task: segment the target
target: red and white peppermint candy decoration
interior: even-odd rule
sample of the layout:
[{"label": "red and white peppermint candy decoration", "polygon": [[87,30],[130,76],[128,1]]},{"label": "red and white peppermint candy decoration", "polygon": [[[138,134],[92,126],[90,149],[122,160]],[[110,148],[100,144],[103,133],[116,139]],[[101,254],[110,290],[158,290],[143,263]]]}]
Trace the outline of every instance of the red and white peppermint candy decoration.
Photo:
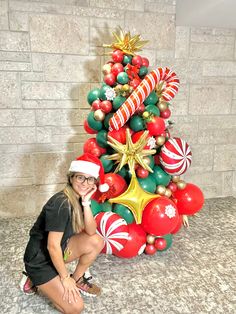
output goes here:
[{"label": "red and white peppermint candy decoration", "polygon": [[164,67],[165,68],[159,68],[150,72],[142,81],[139,85],[127,99],[112,117],[109,122],[109,131],[114,129],[119,130],[129,119],[135,112],[138,108],[149,95],[160,81],[164,81],[166,84],[162,93],[162,98],[167,101],[170,101],[175,95],[178,91],[179,85],[179,80],[176,74],[168,68]]},{"label": "red and white peppermint candy decoration", "polygon": [[129,233],[128,232],[128,227],[126,221],[117,214],[116,214],[112,212],[101,212],[96,215],[95,218],[97,225],[97,233],[101,236],[102,236],[105,242],[105,245],[102,251],[104,253],[109,254],[113,254],[114,249],[118,250],[119,251],[123,248],[126,243],[127,242]]},{"label": "red and white peppermint candy decoration", "polygon": [[189,167],[191,163],[192,155],[191,150],[188,144],[183,140],[179,138],[171,138],[162,146],[159,159],[164,169],[168,174],[173,175],[180,175],[186,172],[186,171]]}]

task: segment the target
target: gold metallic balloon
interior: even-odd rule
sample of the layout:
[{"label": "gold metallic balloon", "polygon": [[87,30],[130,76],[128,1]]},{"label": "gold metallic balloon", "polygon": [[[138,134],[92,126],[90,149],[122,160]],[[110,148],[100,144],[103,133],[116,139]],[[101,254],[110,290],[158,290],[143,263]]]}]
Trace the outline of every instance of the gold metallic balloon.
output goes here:
[{"label": "gold metallic balloon", "polygon": [[94,111],[94,119],[98,121],[103,121],[105,118],[105,114],[101,109],[97,109],[99,110]]},{"label": "gold metallic balloon", "polygon": [[150,114],[148,111],[144,111],[142,115],[143,118],[145,119],[149,118]]},{"label": "gold metallic balloon", "polygon": [[134,172],[133,172],[130,184],[125,192],[117,197],[107,200],[111,203],[116,203],[121,204],[129,208],[133,214],[136,222],[138,224],[140,224],[142,220],[142,213],[146,205],[152,200],[160,197],[159,195],[150,193],[142,189],[138,181]]},{"label": "gold metallic balloon", "polygon": [[165,140],[166,140],[164,136],[157,136],[156,139],[156,143],[158,146],[162,146],[165,142]]},{"label": "gold metallic balloon", "polygon": [[172,181],[176,183],[180,180],[180,176],[172,176]]},{"label": "gold metallic balloon", "polygon": [[124,90],[122,91],[129,91],[130,90],[130,86],[128,84],[124,84],[122,89]]},{"label": "gold metallic balloon", "polygon": [[102,71],[104,75],[111,73],[111,65],[107,64],[105,64],[104,66],[103,64]]},{"label": "gold metallic balloon", "polygon": [[160,102],[158,105],[159,110],[161,111],[165,111],[168,107],[167,103],[165,102]]},{"label": "gold metallic balloon", "polygon": [[156,237],[154,235],[148,234],[146,240],[148,244],[154,244],[155,240]]},{"label": "gold metallic balloon", "polygon": [[156,189],[156,193],[161,195],[165,195],[166,189],[166,187],[162,185],[158,185]]},{"label": "gold metallic balloon", "polygon": [[179,190],[180,189],[181,190],[185,188],[186,186],[186,182],[182,180],[179,180],[176,184]]},{"label": "gold metallic balloon", "polygon": [[169,198],[171,197],[172,193],[170,189],[168,188],[167,187],[164,195]]},{"label": "gold metallic balloon", "polygon": [[[145,164],[149,166],[151,162],[150,158],[146,157],[144,157],[143,160]],[[152,172],[153,172],[153,171],[152,170]]]}]

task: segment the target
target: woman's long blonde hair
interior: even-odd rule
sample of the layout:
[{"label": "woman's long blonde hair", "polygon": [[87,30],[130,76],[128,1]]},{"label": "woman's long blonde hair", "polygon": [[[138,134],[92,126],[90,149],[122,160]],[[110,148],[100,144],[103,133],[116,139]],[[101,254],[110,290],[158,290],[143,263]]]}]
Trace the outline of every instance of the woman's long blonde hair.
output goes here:
[{"label": "woman's long blonde hair", "polygon": [[84,228],[84,221],[83,216],[82,209],[78,200],[78,195],[77,195],[72,187],[71,182],[71,178],[73,177],[74,173],[70,172],[67,176],[68,177],[68,181],[63,191],[66,196],[68,199],[70,206],[71,210],[72,222],[73,231],[77,233],[81,232]]}]

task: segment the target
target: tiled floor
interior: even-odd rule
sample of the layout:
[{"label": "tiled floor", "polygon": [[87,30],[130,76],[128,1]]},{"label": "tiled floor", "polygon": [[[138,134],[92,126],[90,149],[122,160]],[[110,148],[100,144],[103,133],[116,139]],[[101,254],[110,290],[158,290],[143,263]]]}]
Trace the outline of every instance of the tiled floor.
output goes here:
[{"label": "tiled floor", "polygon": [[[207,200],[204,209],[199,213],[199,217],[190,217],[190,229],[182,229],[174,238],[173,245],[168,251],[151,256],[142,255],[136,258],[128,260],[109,256],[101,255],[91,269],[92,273],[103,287],[103,295],[95,301],[85,297],[85,314],[114,314],[142,314],[150,313],[161,314],[218,313],[236,313],[236,199],[232,198],[217,199]],[[22,258],[30,226],[33,222],[32,218],[20,218],[15,219],[0,219],[1,266],[0,287],[0,312],[9,314],[18,313],[24,314],[57,313],[51,306],[46,299],[38,295],[32,296],[24,296],[18,288],[18,283],[23,265]]]}]

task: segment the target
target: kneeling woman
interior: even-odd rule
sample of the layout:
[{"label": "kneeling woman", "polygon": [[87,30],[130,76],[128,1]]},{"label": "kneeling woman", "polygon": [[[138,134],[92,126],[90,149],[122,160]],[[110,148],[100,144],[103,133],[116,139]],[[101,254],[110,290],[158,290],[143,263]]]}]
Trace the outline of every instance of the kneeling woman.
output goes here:
[{"label": "kneeling woman", "polygon": [[[79,293],[95,296],[100,294],[100,288],[85,278],[84,274],[87,269],[94,261],[104,246],[104,241],[100,236],[96,234],[96,223],[93,217],[90,205],[90,199],[97,189],[97,181],[100,175],[100,184],[99,189],[103,192],[109,189],[107,185],[103,184],[104,172],[102,165],[99,159],[90,154],[84,154],[71,163],[68,175],[68,182],[64,190],[56,194],[50,198],[43,208],[36,222],[30,231],[30,239],[26,248],[24,258],[25,268],[29,279],[25,283],[25,288],[30,279],[37,288],[53,302],[57,309],[63,313],[80,313],[83,308],[83,301]],[[79,260],[76,268],[72,276],[68,272],[65,263],[69,263],[75,260]]]}]

